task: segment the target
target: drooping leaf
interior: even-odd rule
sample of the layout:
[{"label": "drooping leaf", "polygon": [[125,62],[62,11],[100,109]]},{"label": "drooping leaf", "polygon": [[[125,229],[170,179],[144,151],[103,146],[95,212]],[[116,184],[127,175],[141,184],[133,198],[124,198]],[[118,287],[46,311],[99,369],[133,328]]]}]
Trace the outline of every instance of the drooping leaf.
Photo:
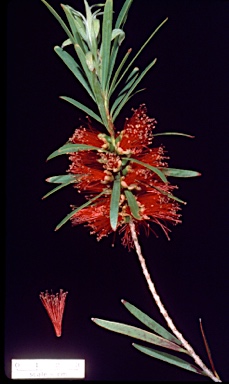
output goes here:
[{"label": "drooping leaf", "polygon": [[49,160],[53,158],[63,154],[67,154],[80,151],[89,150],[95,150],[101,152],[107,152],[107,151],[103,149],[98,147],[92,146],[85,144],[79,144],[67,143],[59,148],[59,149],[55,151],[50,155],[48,156],[47,160]]},{"label": "drooping leaf", "polygon": [[125,300],[121,300],[121,301],[128,310],[133,315],[140,321],[149,328],[164,338],[179,345],[181,345],[181,341],[177,338],[158,323],[151,318],[146,314],[140,310],[136,307]]},{"label": "drooping leaf", "polygon": [[174,177],[184,177],[182,178],[194,177],[201,176],[201,173],[197,172],[198,171],[186,170],[181,169],[167,168],[160,168],[162,167],[158,168],[165,174],[163,175]]},{"label": "drooping leaf", "polygon": [[120,173],[118,173],[114,180],[112,192],[111,196],[110,209],[110,223],[113,230],[115,231],[117,227],[118,219],[119,208],[120,198],[121,185],[120,184]]},{"label": "drooping leaf", "polygon": [[165,176],[164,172],[160,171],[162,170],[156,167],[154,167],[148,164],[138,160],[134,158],[123,158],[123,160],[129,160],[136,163],[141,165],[144,166],[144,167],[149,169],[158,175],[164,183],[167,183],[168,182]]},{"label": "drooping leaf", "polygon": [[136,327],[121,323],[104,320],[96,318],[92,318],[92,322],[93,321],[98,325],[108,330],[123,334],[127,336],[142,340],[146,342],[170,349],[187,354],[188,353],[187,351],[176,344],[171,342],[170,341],[163,338],[162,337]]},{"label": "drooping leaf", "polygon": [[133,343],[132,345],[137,349],[142,352],[150,356],[166,362],[177,366],[190,371],[206,376],[206,374],[200,369],[194,365],[189,363],[184,360],[172,355],[165,352],[158,351],[148,347],[141,346],[137,344]]},{"label": "drooping leaf", "polygon": [[120,46],[125,37],[125,34],[123,30],[121,29],[113,29],[112,31],[111,40],[113,40],[118,37],[118,43]]},{"label": "drooping leaf", "polygon": [[103,123],[100,117],[90,109],[81,103],[69,97],[64,96],[60,96],[60,98],[67,101],[72,104],[76,107],[80,109],[97,121],[102,124],[104,124]]},{"label": "drooping leaf", "polygon": [[81,70],[79,66],[72,56],[61,48],[57,46],[55,46],[54,49],[55,51],[58,55],[72,72],[74,74],[77,79],[83,86],[87,91],[93,100],[95,101],[95,99],[89,84],[87,82],[82,74]]},{"label": "drooping leaf", "polygon": [[102,196],[103,194],[107,193],[107,190],[105,190],[99,194],[85,203],[79,207],[75,209],[71,212],[56,226],[55,231],[56,231],[62,227],[73,215],[82,209],[90,205],[96,200]]},{"label": "drooping leaf", "polygon": [[130,208],[132,214],[134,218],[138,219],[139,221],[141,218],[141,217],[139,213],[139,207],[137,203],[136,199],[132,192],[129,190],[125,190],[124,192],[127,199],[128,204]]}]

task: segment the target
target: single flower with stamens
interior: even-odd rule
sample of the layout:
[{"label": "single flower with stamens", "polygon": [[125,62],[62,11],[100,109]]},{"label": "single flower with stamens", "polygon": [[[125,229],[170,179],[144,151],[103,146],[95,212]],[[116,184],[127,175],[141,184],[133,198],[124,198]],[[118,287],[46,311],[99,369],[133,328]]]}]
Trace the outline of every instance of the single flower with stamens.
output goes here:
[{"label": "single flower with stamens", "polygon": [[57,337],[60,337],[62,333],[62,322],[66,299],[68,292],[64,292],[63,289],[60,289],[60,292],[55,294],[55,296],[52,292],[50,295],[47,289],[44,294],[44,292],[41,292],[39,296],[44,307],[45,308],[52,323]]}]

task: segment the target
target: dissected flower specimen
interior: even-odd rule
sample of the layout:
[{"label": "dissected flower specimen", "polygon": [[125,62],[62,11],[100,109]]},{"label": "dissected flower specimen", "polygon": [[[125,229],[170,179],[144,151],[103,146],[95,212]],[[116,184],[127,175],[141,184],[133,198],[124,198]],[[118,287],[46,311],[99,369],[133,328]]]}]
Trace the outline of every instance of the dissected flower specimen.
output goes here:
[{"label": "dissected flower specimen", "polygon": [[49,293],[47,289],[45,292],[41,292],[39,296],[43,305],[45,308],[52,323],[57,337],[60,337],[62,333],[62,322],[66,299],[68,292],[64,292],[63,289],[60,289],[60,292],[55,294],[51,293]]}]

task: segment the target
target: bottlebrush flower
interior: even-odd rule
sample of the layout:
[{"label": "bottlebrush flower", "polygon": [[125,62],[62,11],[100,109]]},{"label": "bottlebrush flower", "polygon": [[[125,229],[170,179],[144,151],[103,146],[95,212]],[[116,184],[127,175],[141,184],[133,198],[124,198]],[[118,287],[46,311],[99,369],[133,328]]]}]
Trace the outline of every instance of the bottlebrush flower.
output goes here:
[{"label": "bottlebrush flower", "polygon": [[69,292],[64,292],[63,289],[60,289],[60,292],[55,294],[49,294],[47,290],[45,292],[41,292],[39,296],[43,305],[45,308],[52,323],[54,327],[55,333],[57,337],[60,337],[62,333],[62,324],[63,314],[65,306],[66,297],[68,293]]},{"label": "bottlebrush flower", "polygon": [[[160,176],[151,169],[147,168],[147,165],[159,169],[168,167],[163,147],[150,148],[153,138],[153,131],[157,120],[148,118],[146,107],[143,103],[139,108],[135,110],[131,118],[127,119],[123,130],[115,135],[113,142],[111,137],[101,134],[94,130],[90,124],[88,128],[80,127],[68,141],[74,144],[84,144],[98,147],[97,151],[86,150],[70,154],[69,158],[71,162],[68,172],[73,175],[77,175],[77,182],[73,185],[80,192],[84,192],[87,199],[91,199],[95,194],[105,192],[93,204],[81,209],[71,216],[72,225],[84,224],[91,228],[91,233],[96,234],[98,240],[119,228],[119,233],[123,234],[122,243],[130,249],[133,245],[129,227],[130,218],[134,221],[138,231],[143,227],[150,230],[150,223],[154,223],[160,226],[168,237],[169,230],[167,224],[175,224],[180,223],[179,205],[172,195],[172,191],[177,187],[161,180]],[[118,178],[120,186],[118,205],[118,211],[116,227],[111,226],[110,214],[112,194],[114,182]],[[100,152],[100,150],[105,150],[108,152]]]}]

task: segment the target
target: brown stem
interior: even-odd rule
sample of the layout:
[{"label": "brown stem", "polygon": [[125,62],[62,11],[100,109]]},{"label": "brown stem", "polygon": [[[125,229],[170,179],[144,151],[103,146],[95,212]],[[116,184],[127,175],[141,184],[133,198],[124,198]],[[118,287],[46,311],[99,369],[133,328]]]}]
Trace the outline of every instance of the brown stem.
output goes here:
[{"label": "brown stem", "polygon": [[143,273],[145,277],[151,293],[160,311],[173,333],[181,342],[183,346],[194,360],[199,367],[203,370],[206,375],[216,382],[223,382],[219,378],[214,375],[205,365],[200,358],[195,352],[188,342],[184,338],[182,334],[178,331],[169,315],[161,301],[159,296],[156,291],[154,283],[152,281],[146,265],[145,260],[142,254],[141,249],[136,232],[135,225],[131,219],[129,223],[132,237],[135,247],[142,269]]}]

